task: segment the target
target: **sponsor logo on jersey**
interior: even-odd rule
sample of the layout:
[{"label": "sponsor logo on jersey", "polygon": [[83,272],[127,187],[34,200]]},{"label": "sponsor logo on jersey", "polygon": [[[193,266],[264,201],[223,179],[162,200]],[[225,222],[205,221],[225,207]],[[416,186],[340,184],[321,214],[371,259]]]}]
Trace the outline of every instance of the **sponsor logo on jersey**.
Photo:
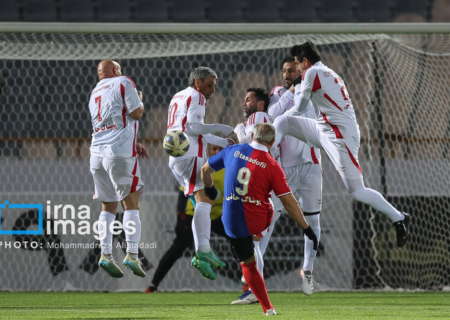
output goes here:
[{"label": "sponsor logo on jersey", "polygon": [[257,199],[253,198],[249,196],[244,197],[240,198],[240,197],[233,193],[229,196],[226,196],[226,200],[229,201],[239,201],[246,202],[254,204],[258,206],[261,205],[261,201]]},{"label": "sponsor logo on jersey", "polygon": [[235,151],[234,153],[234,157],[239,158],[246,161],[257,165],[261,167],[262,168],[266,168],[266,164],[267,165],[265,162],[261,162],[256,159],[256,158],[254,159],[250,157],[240,153],[240,151]]},{"label": "sponsor logo on jersey", "polygon": [[101,131],[109,130],[113,129],[112,130],[118,129],[117,128],[115,124],[113,124],[107,123],[109,124],[105,124],[101,127],[95,127],[94,130],[93,134],[95,135],[96,134]]},{"label": "sponsor logo on jersey", "polygon": [[110,87],[110,85],[105,85],[101,87],[92,92],[92,95],[96,93],[105,89],[109,89]]}]

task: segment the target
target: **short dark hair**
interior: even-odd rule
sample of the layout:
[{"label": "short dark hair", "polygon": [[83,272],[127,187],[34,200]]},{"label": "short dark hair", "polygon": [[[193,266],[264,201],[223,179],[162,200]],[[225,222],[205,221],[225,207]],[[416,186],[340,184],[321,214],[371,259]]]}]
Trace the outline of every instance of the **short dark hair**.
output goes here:
[{"label": "short dark hair", "polygon": [[309,41],[306,42],[300,45],[294,45],[291,49],[291,55],[298,58],[297,59],[298,61],[302,61],[305,56],[312,64],[318,63],[316,62],[321,61],[321,57],[319,52],[316,46],[313,42]]},{"label": "short dark hair", "polygon": [[286,63],[290,63],[295,62],[295,60],[293,56],[289,56],[285,57],[282,61],[281,66],[282,69],[284,67],[282,66]]},{"label": "short dark hair", "polygon": [[253,88],[253,87],[247,89],[247,93],[250,92],[254,92],[257,102],[262,101],[264,101],[264,112],[267,112],[270,100],[268,92],[265,89],[261,88]]}]

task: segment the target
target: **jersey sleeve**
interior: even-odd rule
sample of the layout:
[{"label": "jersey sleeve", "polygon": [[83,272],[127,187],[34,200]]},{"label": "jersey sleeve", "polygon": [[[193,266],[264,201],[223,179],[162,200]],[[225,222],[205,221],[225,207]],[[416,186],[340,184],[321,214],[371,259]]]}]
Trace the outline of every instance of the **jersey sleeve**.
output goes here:
[{"label": "jersey sleeve", "polygon": [[205,138],[206,142],[211,144],[218,145],[223,148],[227,147],[229,144],[228,140],[224,138],[219,137],[208,133],[209,134],[204,134],[203,137]]},{"label": "jersey sleeve", "polygon": [[240,135],[238,133],[239,143],[241,144],[246,143],[250,143],[252,140],[252,136],[253,130],[256,124],[263,123],[272,123],[272,122],[269,116],[264,112],[256,112],[251,115],[247,121],[247,123],[245,129]]},{"label": "jersey sleeve", "polygon": [[206,101],[203,95],[195,91],[188,99],[187,106],[187,123],[199,123],[203,124],[204,122],[204,111],[205,101]]},{"label": "jersey sleeve", "polygon": [[[256,112],[255,117],[255,119],[253,127],[257,124],[262,123],[272,123],[272,121],[268,115],[264,112]],[[252,130],[253,132],[253,129]]]},{"label": "jersey sleeve", "polygon": [[248,141],[246,133],[246,127],[244,124],[240,123],[235,127],[234,132],[236,133],[238,140],[239,144],[248,143]]},{"label": "jersey sleeve", "polygon": [[[295,86],[294,106],[287,111],[286,115],[291,115],[297,116],[303,114],[307,109],[311,98],[311,94],[315,88],[314,87],[314,83],[312,87],[306,81],[302,81],[302,83]],[[306,75],[308,75],[307,72],[311,69],[307,69]],[[313,74],[318,74],[314,70]]]},{"label": "jersey sleeve", "polygon": [[134,83],[130,78],[126,77],[124,77],[124,78],[121,82],[120,86],[122,98],[129,114],[141,107],[143,107],[143,103],[139,97],[137,93],[136,87]]},{"label": "jersey sleeve", "polygon": [[213,171],[218,171],[224,168],[225,166],[224,159],[225,157],[225,153],[228,148],[226,148],[222,150],[217,154],[215,155],[210,157],[208,160],[208,164]]},{"label": "jersey sleeve", "polygon": [[274,119],[280,115],[284,114],[284,112],[290,108],[291,108],[291,100],[294,100],[294,96],[292,92],[288,90],[287,89],[285,93],[281,95],[280,92],[283,87],[277,86],[272,91],[273,93],[270,98],[268,110],[268,113],[271,118]]},{"label": "jersey sleeve", "polygon": [[293,193],[288,185],[286,177],[284,172],[280,165],[277,163],[275,163],[274,169],[272,172],[272,181],[271,185],[272,189],[277,197],[280,197],[290,193]]},{"label": "jersey sleeve", "polygon": [[[300,91],[305,99],[310,99],[313,91],[315,79],[317,75],[317,70],[312,67],[305,71],[303,75],[302,80],[300,87]],[[296,96],[297,94],[297,89],[296,91]]]}]

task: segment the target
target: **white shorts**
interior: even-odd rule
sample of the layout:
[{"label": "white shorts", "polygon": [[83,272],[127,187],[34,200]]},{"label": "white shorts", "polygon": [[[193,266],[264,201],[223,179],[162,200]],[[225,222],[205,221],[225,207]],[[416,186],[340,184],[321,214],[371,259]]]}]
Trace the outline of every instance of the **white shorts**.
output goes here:
[{"label": "white shorts", "polygon": [[304,212],[312,213],[321,211],[322,201],[322,172],[320,164],[308,163],[299,166],[283,168],[287,179],[288,184],[294,194],[298,199],[301,207]]},{"label": "white shorts", "polygon": [[204,189],[204,185],[201,179],[201,169],[205,162],[206,164],[206,158],[193,157],[171,164],[170,167],[175,177],[180,185],[184,187],[184,192],[186,196],[188,196],[199,190]]},{"label": "white shorts", "polygon": [[139,190],[143,191],[145,186],[141,178],[140,168],[137,157],[113,159],[99,157],[91,154],[90,163],[90,170],[93,176],[95,191],[93,199],[102,201],[103,202],[114,202],[121,201],[129,195],[129,194]]},{"label": "white shorts", "polygon": [[317,126],[316,120],[302,117],[288,116],[289,130],[293,132],[295,137],[307,143],[312,147],[317,147],[323,149],[333,163],[337,171],[341,174],[342,178],[349,179],[361,179],[363,176],[358,160],[358,156],[360,145],[359,136],[357,136],[341,139],[336,138],[334,134],[325,134],[321,132]]},{"label": "white shorts", "polygon": [[283,206],[280,199],[276,196],[275,195],[273,191],[272,190],[270,200],[272,201],[272,205],[274,210],[274,212],[281,211],[283,210]]}]

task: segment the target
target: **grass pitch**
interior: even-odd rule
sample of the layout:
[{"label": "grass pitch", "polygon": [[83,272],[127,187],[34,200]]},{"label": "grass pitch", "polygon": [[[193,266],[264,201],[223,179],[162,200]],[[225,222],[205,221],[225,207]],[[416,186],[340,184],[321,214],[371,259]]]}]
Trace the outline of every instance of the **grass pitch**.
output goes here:
[{"label": "grass pitch", "polygon": [[[233,306],[229,303],[237,297],[240,293],[158,293],[154,294],[134,293],[85,293],[81,292],[67,293],[56,293],[22,292],[18,293],[0,292],[0,319],[47,319],[51,318],[68,319],[169,319],[265,319],[259,304],[244,306]],[[440,292],[415,293],[353,292],[320,292],[308,297],[300,293],[272,293],[269,296],[278,314],[278,318],[293,319],[393,319],[401,318],[408,319],[450,319],[450,293]]]}]

